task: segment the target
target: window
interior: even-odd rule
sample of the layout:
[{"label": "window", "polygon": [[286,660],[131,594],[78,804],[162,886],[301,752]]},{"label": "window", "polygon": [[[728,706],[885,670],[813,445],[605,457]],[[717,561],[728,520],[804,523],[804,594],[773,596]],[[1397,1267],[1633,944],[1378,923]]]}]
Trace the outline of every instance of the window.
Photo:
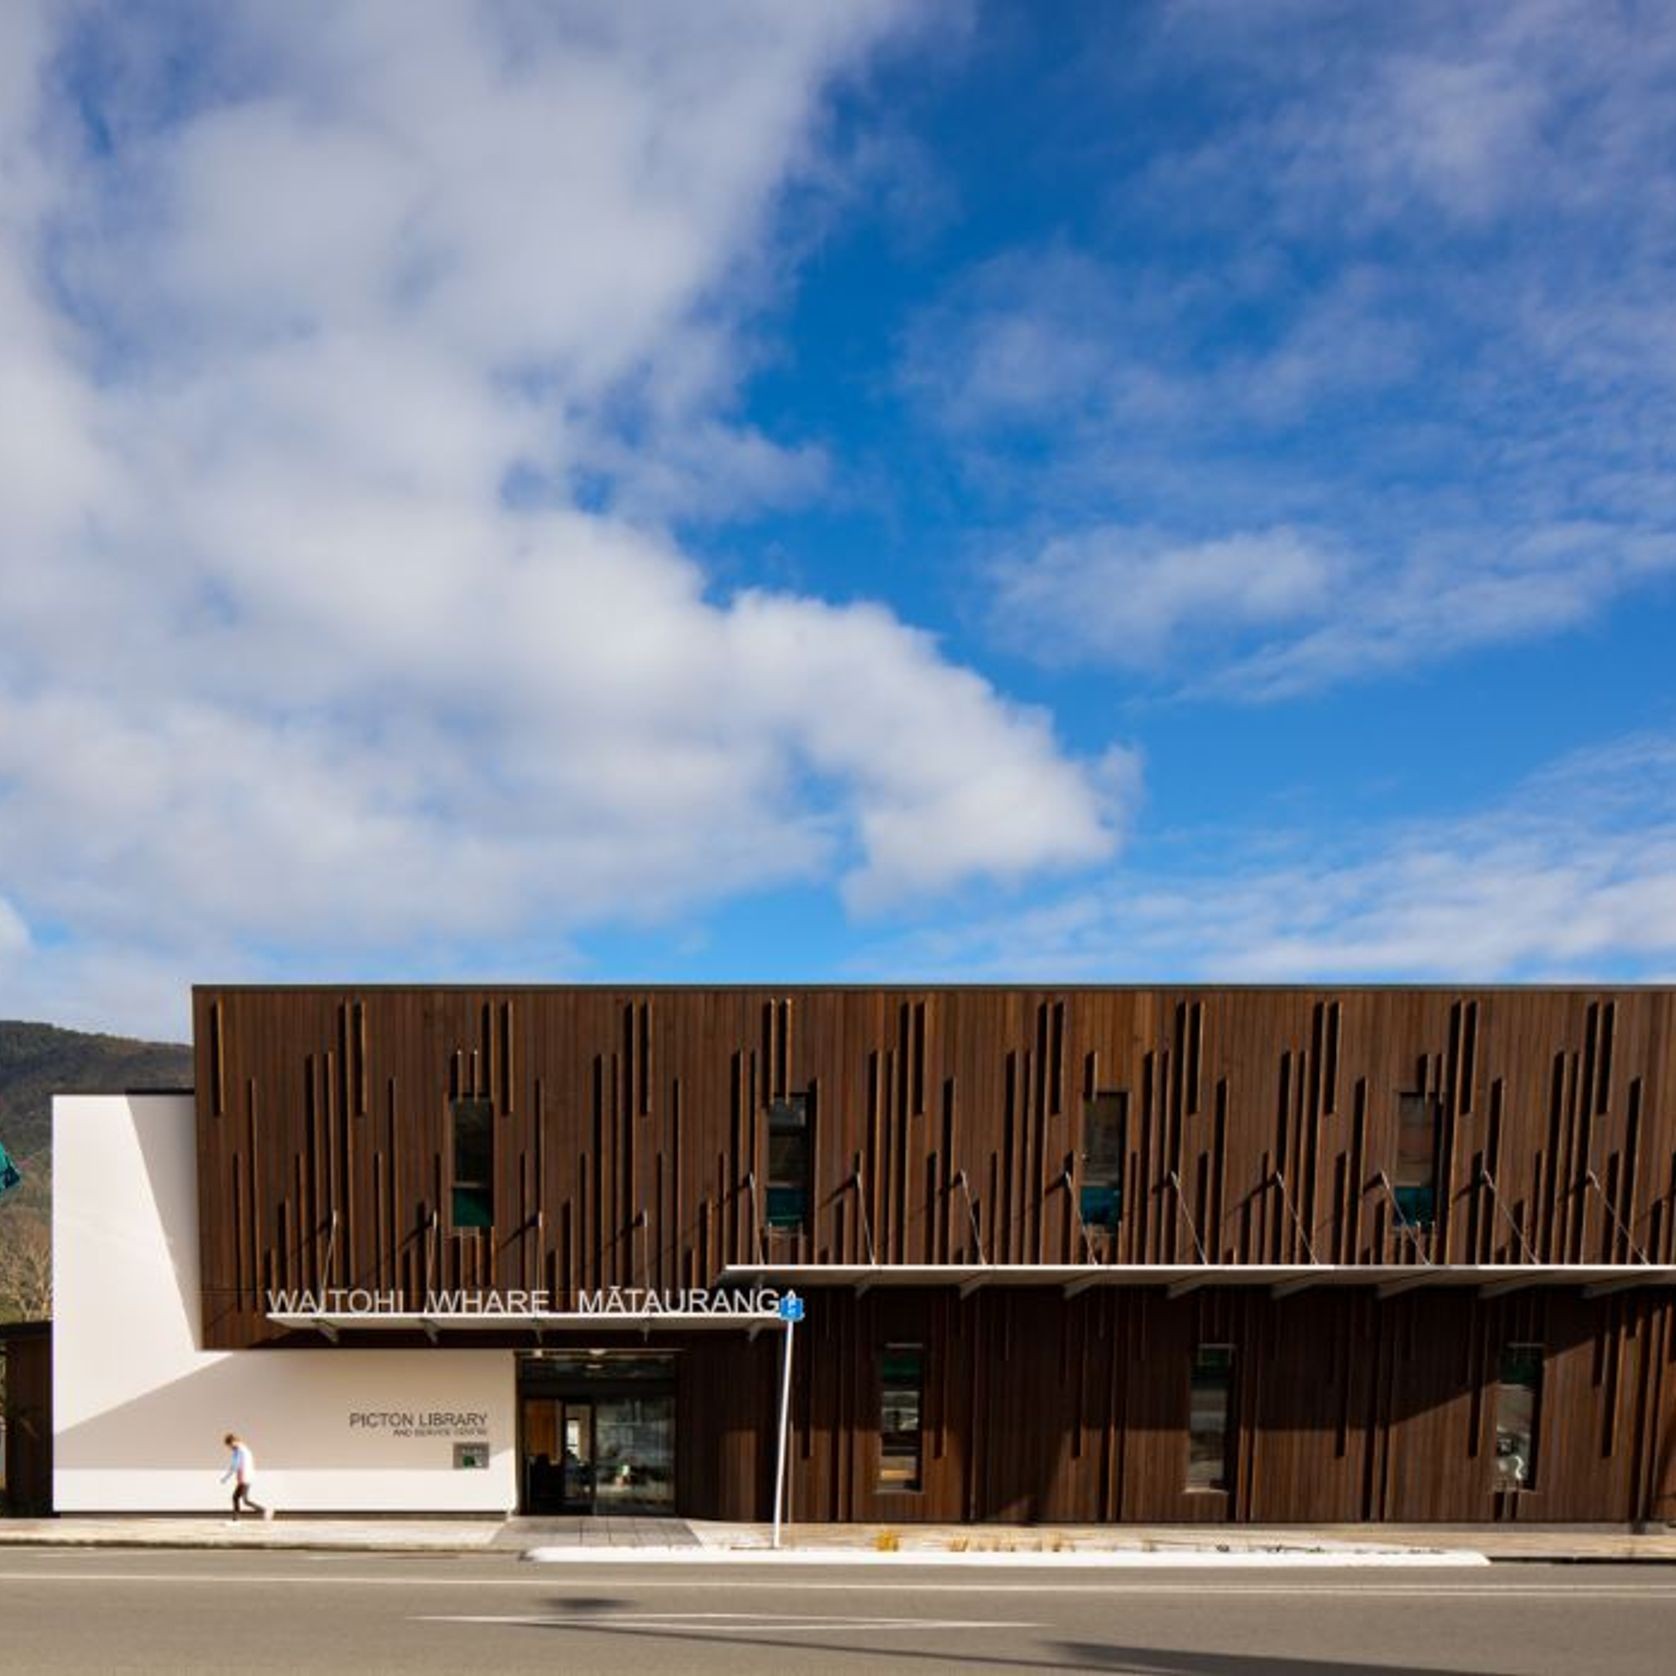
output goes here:
[{"label": "window", "polygon": [[768,1156],[766,1222],[770,1230],[799,1231],[806,1225],[810,1182],[810,1149],[809,1096],[805,1093],[771,1101],[768,1110]]},{"label": "window", "polygon": [[1202,1346],[1195,1354],[1190,1383],[1188,1491],[1225,1490],[1228,1483],[1227,1450],[1233,1367],[1233,1349],[1228,1346]]},{"label": "window", "polygon": [[881,1397],[879,1490],[918,1491],[922,1489],[923,1346],[916,1344],[887,1344],[881,1359]]},{"label": "window", "polygon": [[493,1220],[493,1106],[488,1099],[462,1098],[452,1101],[453,1156],[452,1225],[456,1228],[490,1227]]},{"label": "window", "polygon": [[1403,1222],[1411,1228],[1430,1228],[1435,1220],[1436,1197],[1437,1103],[1426,1094],[1407,1092],[1398,1095],[1398,1151],[1393,1186],[1398,1212]]},{"label": "window", "polygon": [[1082,1168],[1078,1211],[1085,1228],[1115,1232],[1121,1219],[1126,1145],[1127,1093],[1123,1091],[1100,1092],[1084,1102]]},{"label": "window", "polygon": [[1501,1356],[1495,1408],[1496,1439],[1495,1456],[1495,1488],[1505,1490],[1527,1490],[1535,1488],[1538,1427],[1543,1353],[1540,1345],[1514,1344],[1505,1348]]}]

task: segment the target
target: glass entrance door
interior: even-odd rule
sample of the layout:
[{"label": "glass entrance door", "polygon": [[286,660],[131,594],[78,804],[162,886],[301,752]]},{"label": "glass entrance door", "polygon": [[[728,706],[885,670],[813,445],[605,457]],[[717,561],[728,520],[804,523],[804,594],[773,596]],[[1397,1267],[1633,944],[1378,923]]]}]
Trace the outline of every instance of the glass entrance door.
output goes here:
[{"label": "glass entrance door", "polygon": [[602,1513],[627,1511],[670,1512],[674,1503],[674,1398],[666,1395],[601,1398],[596,1405],[594,1477],[595,1510]]},{"label": "glass entrance door", "polygon": [[594,1455],[595,1423],[593,1402],[527,1396],[523,1403],[523,1510],[532,1515],[587,1514],[594,1510]]},{"label": "glass entrance door", "polygon": [[560,1405],[562,1446],[561,1469],[561,1511],[565,1513],[587,1513],[592,1511],[594,1480],[593,1460],[595,1434],[593,1404],[565,1402]]},{"label": "glass entrance door", "polygon": [[519,1375],[522,1428],[522,1507],[530,1515],[613,1513],[672,1514],[675,1503],[675,1416],[674,1371],[671,1356],[592,1352],[585,1355],[553,1354],[521,1358]]}]

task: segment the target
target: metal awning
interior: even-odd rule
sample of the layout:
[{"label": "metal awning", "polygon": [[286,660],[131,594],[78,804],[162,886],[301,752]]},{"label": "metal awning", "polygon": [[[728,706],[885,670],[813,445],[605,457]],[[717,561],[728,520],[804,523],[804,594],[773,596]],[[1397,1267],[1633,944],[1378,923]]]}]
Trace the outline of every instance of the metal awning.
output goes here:
[{"label": "metal awning", "polygon": [[1676,1285],[1676,1267],[1651,1265],[1523,1264],[1460,1265],[1216,1264],[879,1264],[837,1265],[764,1263],[733,1265],[722,1270],[717,1285],[732,1286],[766,1283],[802,1288],[849,1287],[861,1293],[874,1288],[956,1287],[962,1297],[989,1287],[1058,1287],[1068,1297],[1096,1289],[1118,1287],[1160,1289],[1174,1297],[1207,1287],[1268,1288],[1276,1298],[1319,1287],[1373,1287],[1382,1298],[1417,1289],[1472,1288],[1487,1298],[1541,1286],[1579,1287],[1590,1298],[1621,1290]]},{"label": "metal awning", "polygon": [[[761,1264],[729,1265],[715,1280],[717,1289],[772,1285],[783,1290],[851,1288],[858,1296],[872,1289],[953,1287],[962,1298],[987,1288],[1057,1288],[1067,1298],[1098,1289],[1133,1288],[1161,1291],[1173,1299],[1208,1287],[1265,1288],[1275,1299],[1318,1288],[1372,1288],[1381,1299],[1417,1290],[1472,1289],[1485,1300],[1542,1286],[1577,1287],[1587,1299],[1627,1290],[1676,1285],[1676,1267],[1645,1264],[1340,1265],[1334,1264]],[[539,1341],[544,1333],[633,1334],[745,1331],[751,1336],[784,1323],[774,1311],[585,1311],[503,1312],[493,1310],[451,1312],[270,1312],[265,1319],[284,1330],[316,1332],[335,1343],[343,1332],[420,1333],[436,1343],[442,1333],[529,1333]]]},{"label": "metal awning", "polygon": [[292,1331],[313,1330],[335,1343],[342,1332],[422,1333],[434,1343],[443,1332],[498,1333],[526,1331],[538,1339],[546,1332],[631,1333],[745,1331],[753,1337],[764,1328],[784,1325],[777,1314],[770,1311],[726,1313],[667,1311],[643,1313],[593,1311],[539,1312],[470,1312],[269,1312],[265,1318],[274,1325]]}]

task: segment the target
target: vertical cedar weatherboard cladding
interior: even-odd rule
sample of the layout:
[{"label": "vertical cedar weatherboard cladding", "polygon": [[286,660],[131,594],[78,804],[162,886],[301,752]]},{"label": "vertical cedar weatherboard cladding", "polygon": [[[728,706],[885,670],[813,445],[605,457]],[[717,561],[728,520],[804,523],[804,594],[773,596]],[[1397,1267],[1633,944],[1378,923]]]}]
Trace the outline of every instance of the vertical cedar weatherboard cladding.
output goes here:
[{"label": "vertical cedar weatherboard cladding", "polygon": [[[513,990],[231,988],[196,992],[205,1318],[210,1344],[247,1344],[267,1335],[259,1297],[268,1285],[513,1285],[530,1275],[566,1297],[583,1285],[704,1284],[731,1261],[967,1261],[1282,1262],[1676,1262],[1676,1046],[1670,990],[1223,990]],[[811,1213],[804,1234],[768,1245],[760,1211],[768,1101],[813,1092]],[[1083,1099],[1100,1089],[1126,1092],[1129,1114],[1124,1218],[1109,1243],[1083,1229],[1076,1211]],[[449,1227],[449,1106],[461,1094],[494,1103],[495,1218],[490,1229]],[[1399,1093],[1424,1092],[1438,1116],[1437,1217],[1427,1234],[1401,1226],[1385,1189],[1396,1155]]]},{"label": "vertical cedar weatherboard cladding", "polygon": [[[1216,1262],[1676,1262],[1676,993],[1669,990],[233,988],[195,992],[204,1343],[226,1349],[273,1340],[263,1297],[274,1286],[544,1286],[561,1307],[593,1285],[705,1286],[729,1262]],[[800,1393],[810,1425],[795,1466],[798,1506],[813,1517],[1480,1518],[1497,1346],[1516,1333],[1551,1347],[1538,1497],[1508,1497],[1502,1517],[1627,1517],[1668,1483],[1674,1353],[1668,1291],[1589,1301],[1550,1289],[1498,1299],[1306,1293],[1282,1300],[1212,1287],[1176,1300],[1135,1292],[825,1297],[819,1326],[852,1371]],[[911,1509],[879,1503],[867,1458],[867,1363],[885,1330],[928,1346],[926,1487]],[[1171,1359],[1207,1341],[1234,1344],[1240,1453],[1225,1493],[1185,1494],[1183,1400]],[[810,1214],[800,1234],[769,1235],[760,1218],[769,1099],[812,1093]],[[1085,1231],[1076,1212],[1083,1101],[1101,1090],[1127,1094],[1124,1212],[1115,1235]],[[449,1101],[465,1093],[494,1103],[494,1219],[480,1231],[449,1226]],[[1427,1234],[1400,1226],[1388,1195],[1402,1092],[1427,1094],[1438,1116],[1437,1218]],[[1421,1445],[1461,1468],[1430,1485],[1401,1470]]]}]

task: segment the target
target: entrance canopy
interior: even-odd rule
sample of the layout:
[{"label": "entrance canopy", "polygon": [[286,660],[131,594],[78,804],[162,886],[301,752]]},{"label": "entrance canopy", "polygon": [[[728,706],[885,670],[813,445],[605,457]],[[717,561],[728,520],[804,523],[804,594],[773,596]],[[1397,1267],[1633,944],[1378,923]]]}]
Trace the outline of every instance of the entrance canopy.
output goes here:
[{"label": "entrance canopy", "polygon": [[630,1312],[626,1311],[494,1312],[268,1312],[267,1321],[287,1330],[314,1330],[334,1342],[341,1332],[423,1333],[435,1343],[441,1331],[503,1334],[527,1331],[537,1340],[547,1331],[650,1335],[653,1331],[686,1333],[746,1330],[753,1336],[764,1328],[782,1326],[781,1318],[773,1311],[716,1312],[680,1311]]},{"label": "entrance canopy", "polygon": [[1417,1289],[1474,1288],[1485,1298],[1541,1286],[1580,1287],[1588,1298],[1626,1289],[1676,1285],[1676,1267],[1636,1264],[1598,1265],[1562,1264],[1439,1265],[1235,1264],[978,1264],[897,1264],[819,1265],[765,1263],[724,1268],[717,1285],[730,1286],[771,1283],[799,1288],[848,1287],[860,1293],[873,1288],[955,1287],[962,1297],[989,1287],[1060,1287],[1067,1298],[1091,1290],[1115,1287],[1150,1288],[1174,1297],[1207,1287],[1263,1287],[1278,1298],[1318,1287],[1373,1287],[1382,1298]]},{"label": "entrance canopy", "polygon": [[[1162,1291],[1171,1299],[1208,1287],[1266,1288],[1276,1299],[1319,1288],[1371,1287],[1381,1299],[1416,1290],[1473,1289],[1485,1299],[1543,1286],[1578,1287],[1586,1299],[1647,1287],[1676,1286],[1676,1267],[1645,1264],[1340,1265],[1330,1264],[975,1264],[761,1264],[724,1267],[715,1284],[717,1288],[851,1289],[858,1295],[872,1289],[949,1287],[964,1297],[987,1288],[1058,1288],[1067,1299],[1092,1290],[1125,1287]],[[649,1310],[624,1308],[581,1311],[274,1311],[266,1319],[284,1330],[317,1332],[335,1343],[341,1332],[421,1333],[436,1343],[441,1333],[491,1334],[528,1333],[539,1343],[544,1333],[633,1334],[745,1331],[754,1336],[764,1328],[785,1325],[776,1310]]]}]

